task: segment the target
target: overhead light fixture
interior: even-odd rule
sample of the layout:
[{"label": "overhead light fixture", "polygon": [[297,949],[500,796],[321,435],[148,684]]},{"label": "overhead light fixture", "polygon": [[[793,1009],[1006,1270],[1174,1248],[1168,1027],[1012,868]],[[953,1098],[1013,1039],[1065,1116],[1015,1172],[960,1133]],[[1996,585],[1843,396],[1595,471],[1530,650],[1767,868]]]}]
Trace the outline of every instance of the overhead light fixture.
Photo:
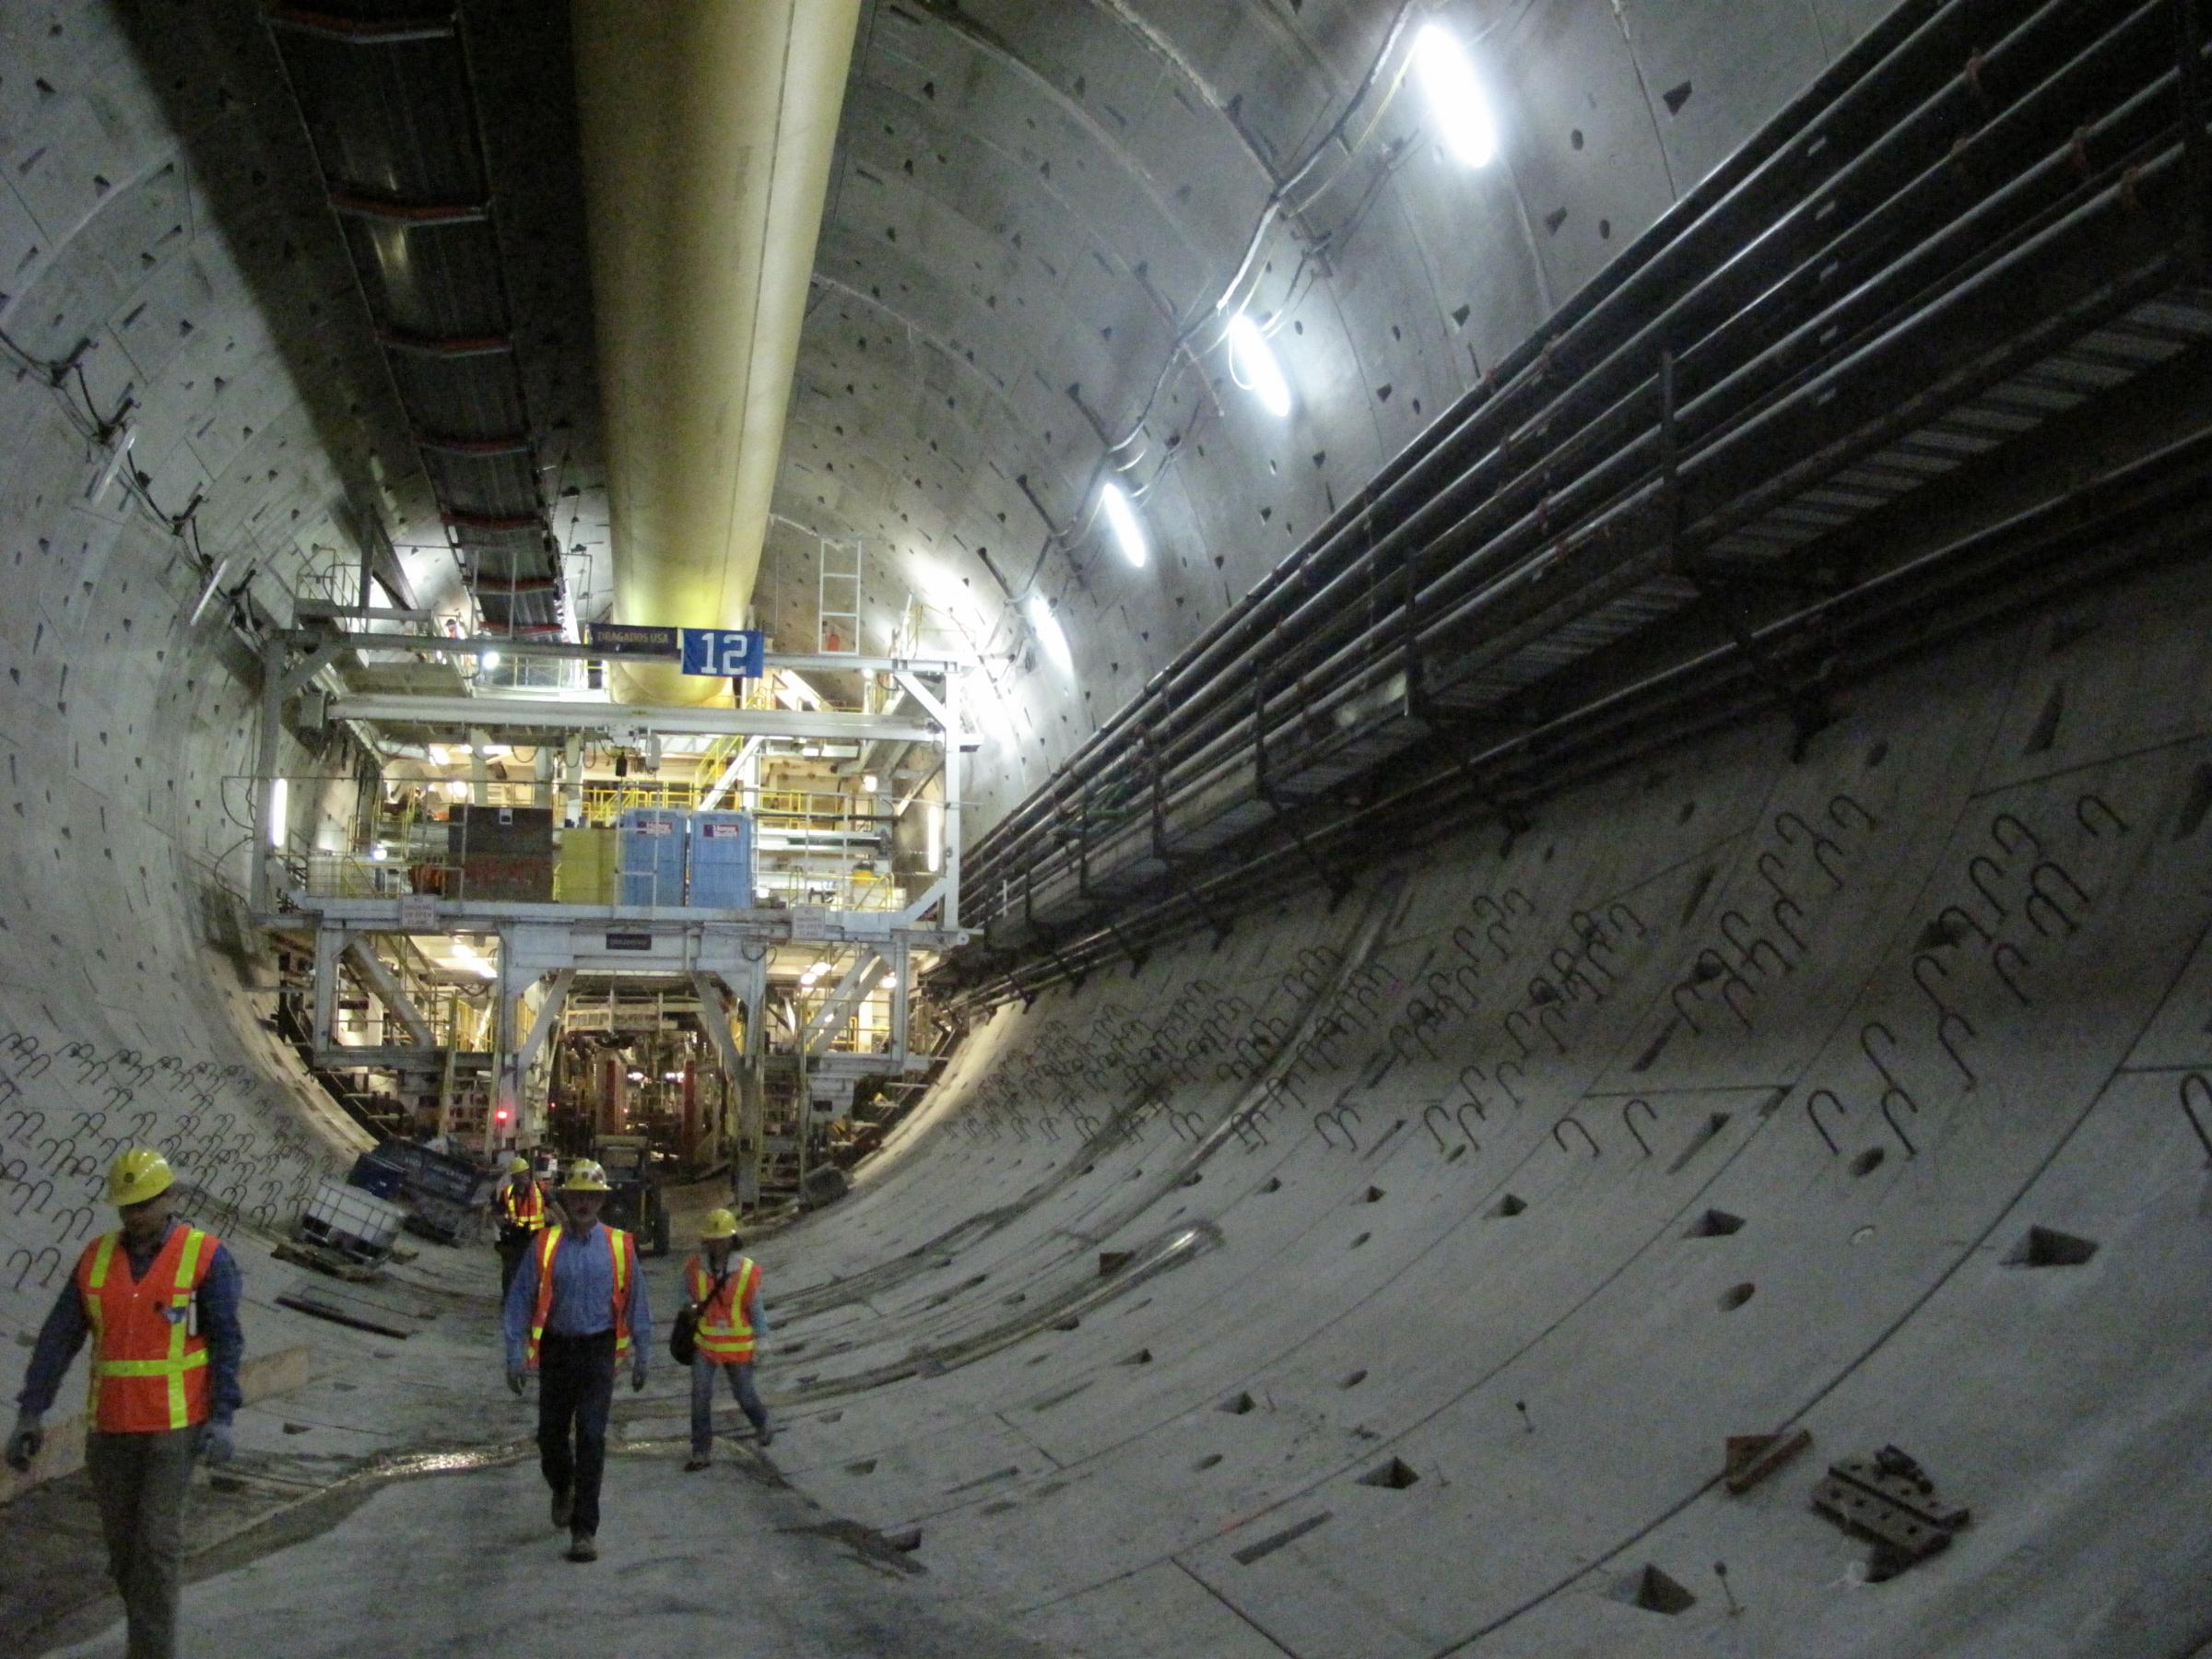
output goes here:
[{"label": "overhead light fixture", "polygon": [[1142,569],[1147,564],[1148,547],[1144,528],[1125,491],[1116,483],[1110,481],[1103,485],[1100,494],[1100,506],[1122,555],[1133,568]]},{"label": "overhead light fixture", "polygon": [[879,787],[879,779],[877,774],[872,772],[864,775],[862,779],[862,788],[864,793],[873,794],[877,792]]},{"label": "overhead light fixture", "polygon": [[942,867],[944,844],[944,809],[941,802],[928,802],[924,817],[925,842],[925,872],[935,875]]},{"label": "overhead light fixture", "polygon": [[268,818],[265,828],[268,845],[280,848],[286,844],[288,818],[288,779],[278,777],[272,781],[268,799]]},{"label": "overhead light fixture", "polygon": [[641,1082],[645,1080],[645,1074],[639,1070],[632,1070],[627,1073],[628,1080],[631,1082]]},{"label": "overhead light fixture", "polygon": [[499,649],[487,647],[478,655],[478,665],[480,669],[487,672],[496,670],[501,664],[502,656]]},{"label": "overhead light fixture", "polygon": [[879,989],[889,990],[895,989],[899,980],[895,973],[887,973],[879,980]]},{"label": "overhead light fixture", "polygon": [[1259,326],[1241,311],[1230,320],[1227,332],[1231,374],[1239,385],[1252,392],[1265,411],[1278,419],[1288,415],[1292,403],[1288,385]]},{"label": "overhead light fixture", "polygon": [[464,780],[452,780],[447,782],[446,790],[449,799],[454,802],[465,801],[469,792],[469,784]]},{"label": "overhead light fixture", "polygon": [[1445,149],[1465,166],[1478,168],[1488,166],[1497,154],[1497,133],[1491,112],[1463,46],[1451,30],[1434,22],[1418,30],[1412,50],[1412,64]]},{"label": "overhead light fixture", "polygon": [[388,850],[383,844],[379,843],[371,846],[369,852],[369,857],[371,862],[382,863],[386,861],[388,857]]},{"label": "overhead light fixture", "polygon": [[805,759],[818,759],[822,752],[821,747],[818,744],[804,744],[800,751],[801,757]]},{"label": "overhead light fixture", "polygon": [[1041,594],[1032,592],[1024,604],[1025,614],[1041,645],[1063,673],[1072,672],[1072,656],[1066,638],[1049,603]]}]

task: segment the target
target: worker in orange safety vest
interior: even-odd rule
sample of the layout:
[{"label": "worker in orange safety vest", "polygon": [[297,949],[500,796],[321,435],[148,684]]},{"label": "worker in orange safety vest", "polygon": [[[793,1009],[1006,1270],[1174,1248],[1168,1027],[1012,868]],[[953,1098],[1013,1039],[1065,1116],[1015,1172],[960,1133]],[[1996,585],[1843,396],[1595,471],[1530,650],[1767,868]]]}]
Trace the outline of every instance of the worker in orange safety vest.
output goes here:
[{"label": "worker in orange safety vest", "polygon": [[571,1164],[559,1191],[564,1222],[539,1231],[507,1296],[502,1315],[509,1386],[519,1395],[532,1369],[540,1374],[538,1438],[542,1471],[551,1491],[553,1525],[571,1531],[570,1560],[595,1561],[600,1492],[615,1375],[627,1362],[633,1390],[644,1387],[652,1331],[648,1301],[631,1235],[599,1224],[598,1215],[611,1189],[601,1165],[582,1158]]},{"label": "worker in orange safety vest", "polygon": [[129,1659],[169,1659],[175,1653],[185,1497],[194,1457],[222,1464],[232,1456],[232,1416],[243,1400],[239,1378],[244,1343],[239,1319],[240,1273],[230,1253],[212,1234],[171,1218],[174,1173],[163,1152],[133,1147],[116,1158],[106,1177],[107,1198],[120,1209],[121,1229],[90,1240],[40,1331],[5,1460],[19,1472],[31,1470],[45,1441],[42,1419],[78,1347],[92,1339],[85,1464],[99,1505],[112,1572],[126,1607]]},{"label": "worker in orange safety vest", "polygon": [[734,1253],[742,1244],[735,1214],[720,1207],[706,1216],[700,1233],[701,1252],[688,1258],[683,1279],[693,1320],[691,1443],[687,1473],[709,1468],[712,1458],[712,1407],[718,1376],[727,1375],[734,1394],[763,1449],[772,1443],[772,1431],[753,1380],[759,1343],[767,1335],[765,1317],[759,1302],[760,1271],[751,1258]]},{"label": "worker in orange safety vest", "polygon": [[518,1155],[511,1162],[508,1179],[500,1191],[497,1205],[499,1222],[497,1247],[501,1262],[501,1298],[503,1302],[530,1245],[547,1223],[546,1198],[527,1159]]}]

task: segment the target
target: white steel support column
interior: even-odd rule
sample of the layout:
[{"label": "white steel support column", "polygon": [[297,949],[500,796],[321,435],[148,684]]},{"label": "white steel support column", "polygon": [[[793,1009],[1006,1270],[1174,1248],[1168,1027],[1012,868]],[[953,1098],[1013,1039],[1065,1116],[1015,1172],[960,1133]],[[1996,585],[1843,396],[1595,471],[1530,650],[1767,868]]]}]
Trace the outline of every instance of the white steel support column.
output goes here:
[{"label": "white steel support column", "polygon": [[961,845],[960,797],[962,783],[960,677],[957,672],[945,675],[944,784],[944,861],[945,894],[940,925],[948,931],[959,927]]},{"label": "white steel support column", "polygon": [[583,820],[583,793],[582,738],[580,733],[571,733],[565,742],[563,753],[563,783],[566,798],[564,821],[571,825],[581,825]]},{"label": "white steel support column", "polygon": [[339,963],[351,936],[341,927],[323,926],[316,931],[312,992],[313,1001],[312,1049],[319,1050],[335,1046],[335,1028],[339,984]]},{"label": "white steel support column", "polygon": [[471,799],[473,806],[483,806],[488,805],[488,765],[484,751],[489,742],[488,734],[481,728],[471,728],[468,733],[470,755]]},{"label": "white steel support column", "polygon": [[499,1109],[503,1106],[509,1111],[511,1124],[519,1124],[520,1091],[515,1062],[516,1035],[515,1005],[522,987],[516,982],[515,954],[509,931],[501,929],[498,936],[498,963],[494,987],[494,1004],[491,1037],[493,1097],[485,1118],[483,1149],[488,1153],[497,1147]]}]

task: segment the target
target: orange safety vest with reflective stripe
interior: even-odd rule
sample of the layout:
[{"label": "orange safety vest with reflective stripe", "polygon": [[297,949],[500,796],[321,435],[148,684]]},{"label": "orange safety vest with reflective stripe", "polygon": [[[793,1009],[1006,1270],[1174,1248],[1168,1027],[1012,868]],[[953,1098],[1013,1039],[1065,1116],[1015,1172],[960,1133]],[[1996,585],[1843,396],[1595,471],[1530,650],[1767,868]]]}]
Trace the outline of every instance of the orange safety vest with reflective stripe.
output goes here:
[{"label": "orange safety vest with reflective stripe", "polygon": [[503,1219],[510,1228],[526,1230],[535,1230],[544,1228],[546,1220],[544,1196],[535,1181],[527,1183],[528,1199],[518,1202],[518,1194],[523,1189],[512,1181],[502,1194],[501,1204]]},{"label": "orange safety vest with reflective stripe", "polygon": [[[612,1253],[613,1276],[612,1312],[618,1361],[629,1356],[631,1347],[629,1306],[629,1289],[635,1265],[635,1247],[629,1233],[603,1225],[597,1230],[605,1237]],[[532,1370],[537,1368],[542,1339],[551,1311],[555,1258],[564,1241],[567,1229],[553,1226],[543,1230],[536,1247],[539,1279],[526,1348],[527,1364]]]},{"label": "orange safety vest with reflective stripe", "polygon": [[194,1300],[211,1269],[218,1241],[211,1234],[180,1224],[173,1227],[143,1277],[133,1280],[122,1232],[108,1233],[86,1245],[75,1277],[92,1337],[88,1418],[99,1433],[171,1432],[207,1421],[211,1414],[209,1357],[206,1337],[191,1330]]},{"label": "orange safety vest with reflective stripe", "polygon": [[687,1285],[690,1302],[700,1310],[694,1332],[697,1355],[713,1364],[748,1364],[754,1361],[756,1341],[751,1312],[759,1279],[759,1267],[748,1257],[740,1257],[735,1270],[729,1274],[717,1293],[713,1276],[707,1271],[700,1256],[695,1254],[687,1265]]}]

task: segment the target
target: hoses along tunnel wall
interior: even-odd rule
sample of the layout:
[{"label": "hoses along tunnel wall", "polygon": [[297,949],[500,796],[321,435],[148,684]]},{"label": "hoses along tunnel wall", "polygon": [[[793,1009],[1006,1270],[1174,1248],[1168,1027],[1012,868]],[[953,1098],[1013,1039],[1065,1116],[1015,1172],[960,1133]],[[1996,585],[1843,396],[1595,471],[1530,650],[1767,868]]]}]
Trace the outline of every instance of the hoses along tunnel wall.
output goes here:
[{"label": "hoses along tunnel wall", "polygon": [[[1052,1642],[1300,1654],[1703,1651],[1734,1594],[1741,1652],[2183,1653],[2206,1635],[2204,1147],[2206,1036],[2206,598],[2186,568],[2023,621],[1863,687],[1798,762],[1781,721],[1712,740],[1554,801],[1503,853],[1492,830],[1366,877],[1331,911],[1321,898],[996,1013],[848,1203],[762,1248],[778,1324],[779,1467],[837,1512],[918,1539],[913,1557]],[[234,896],[244,882],[254,672],[170,524],[124,490],[86,500],[87,441],[64,389],[27,373],[4,383],[0,918],[0,1373],[12,1394],[32,1330],[100,1210],[92,1178],[123,1135],[176,1147],[192,1210],[248,1248],[252,1338],[265,1351],[312,1336],[331,1366],[371,1368],[369,1350],[275,1308],[262,1247],[359,1141],[262,1023],[270,987]],[[39,67],[59,97],[6,76],[29,151],[104,161],[16,176],[38,222],[9,221],[10,335],[47,362],[96,334],[85,395],[103,414],[134,387],[147,495],[172,513],[199,491],[204,544],[253,549],[265,596],[347,536],[330,401],[382,372],[331,315],[355,300],[345,275],[287,276],[290,203],[258,178],[195,170],[168,122],[234,123],[216,73],[163,94],[119,35],[83,39],[83,13]],[[1819,1465],[1894,1441],[1976,1513],[1944,1561],[1867,1590],[1855,1545],[1804,1506]],[[1741,1500],[1715,1487],[1725,1436],[1807,1427],[1814,1453]],[[484,1375],[443,1378],[444,1420],[479,1434]],[[282,769],[309,779],[337,763],[288,743]]]}]

